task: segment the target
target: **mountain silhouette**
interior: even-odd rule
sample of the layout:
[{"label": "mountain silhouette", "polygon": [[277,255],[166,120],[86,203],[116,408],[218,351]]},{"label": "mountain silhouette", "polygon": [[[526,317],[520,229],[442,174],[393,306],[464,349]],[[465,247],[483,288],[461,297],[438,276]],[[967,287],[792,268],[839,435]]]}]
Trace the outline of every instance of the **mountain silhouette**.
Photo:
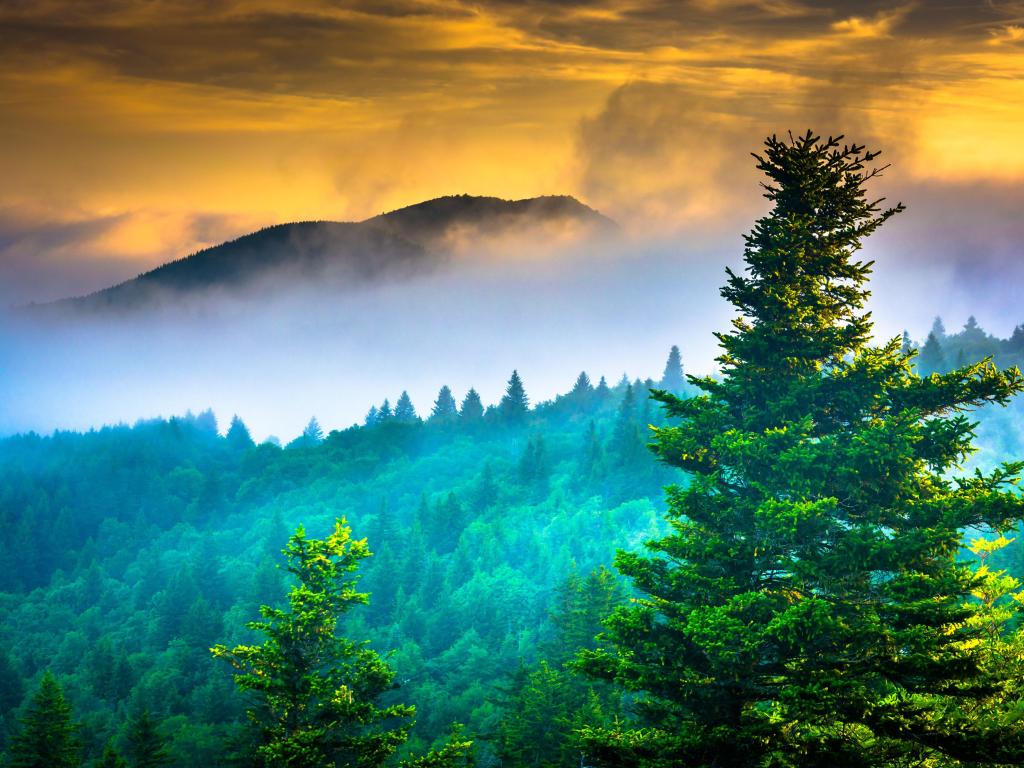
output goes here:
[{"label": "mountain silhouette", "polygon": [[437,198],[373,217],[361,222],[309,221],[274,225],[172,261],[127,281],[88,295],[32,307],[38,310],[135,310],[200,297],[275,293],[297,284],[314,283],[344,290],[386,279],[398,279],[431,272],[449,261],[455,253],[497,237],[566,230],[590,236],[609,234],[616,229],[614,222],[570,196],[547,196],[513,201],[492,197],[460,195]]}]

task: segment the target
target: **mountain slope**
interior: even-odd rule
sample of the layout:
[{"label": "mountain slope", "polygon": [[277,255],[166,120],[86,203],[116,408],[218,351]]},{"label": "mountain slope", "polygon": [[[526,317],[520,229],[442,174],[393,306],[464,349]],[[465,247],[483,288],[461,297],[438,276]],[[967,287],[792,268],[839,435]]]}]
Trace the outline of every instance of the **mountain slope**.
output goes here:
[{"label": "mountain slope", "polygon": [[607,234],[616,228],[613,222],[573,198],[565,196],[549,196],[515,201],[463,195],[438,198],[380,215],[361,222],[298,222],[272,226],[157,267],[135,278],[87,296],[67,299],[41,307],[78,310],[132,310],[215,294],[239,296],[253,292],[263,295],[312,282],[342,291],[387,278],[402,278],[435,270],[451,257],[456,242],[473,244],[511,233],[525,237],[534,232],[566,227],[581,235]]}]

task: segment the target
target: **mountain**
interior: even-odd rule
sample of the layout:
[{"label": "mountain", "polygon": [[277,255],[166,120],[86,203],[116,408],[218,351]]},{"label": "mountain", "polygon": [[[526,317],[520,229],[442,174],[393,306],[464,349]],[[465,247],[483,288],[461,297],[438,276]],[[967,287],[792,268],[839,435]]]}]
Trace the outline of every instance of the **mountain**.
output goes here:
[{"label": "mountain", "polygon": [[512,201],[491,197],[461,195],[437,198],[357,222],[308,221],[276,225],[200,251],[93,294],[33,307],[39,309],[82,310],[135,310],[210,295],[273,294],[296,284],[318,283],[343,291],[388,278],[401,278],[433,271],[447,262],[454,254],[470,252],[496,238],[511,236],[527,238],[538,233],[567,232],[573,236],[607,235],[617,228],[611,220],[569,196],[548,196]]}]

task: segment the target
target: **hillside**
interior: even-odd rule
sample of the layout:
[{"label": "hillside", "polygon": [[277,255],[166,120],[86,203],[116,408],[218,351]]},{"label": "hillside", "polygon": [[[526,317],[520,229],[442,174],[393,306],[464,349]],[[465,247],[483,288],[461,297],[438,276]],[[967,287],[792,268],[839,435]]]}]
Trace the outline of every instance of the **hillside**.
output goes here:
[{"label": "hillside", "polygon": [[35,308],[46,310],[137,310],[161,304],[174,304],[189,299],[226,296],[270,295],[314,283],[342,291],[388,279],[401,279],[439,269],[450,259],[454,241],[484,244],[487,239],[513,234],[523,238],[557,229],[584,236],[600,236],[616,229],[613,222],[571,197],[553,196],[511,201],[497,198],[460,195],[434,199],[357,222],[310,221],[275,225],[204,250],[155,268],[135,278],[86,296],[67,299]]}]

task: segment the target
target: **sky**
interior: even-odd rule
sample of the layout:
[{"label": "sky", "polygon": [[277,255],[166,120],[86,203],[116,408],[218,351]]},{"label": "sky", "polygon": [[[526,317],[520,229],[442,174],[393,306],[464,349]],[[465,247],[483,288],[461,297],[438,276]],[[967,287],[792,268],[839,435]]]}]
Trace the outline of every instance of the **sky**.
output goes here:
[{"label": "sky", "polygon": [[[737,260],[742,234],[765,209],[751,157],[765,135],[789,131],[839,134],[879,150],[890,167],[873,188],[909,209],[872,240],[868,255],[878,259],[872,309],[887,333],[906,327],[922,339],[934,314],[943,314],[952,330],[974,313],[984,327],[1006,336],[1024,316],[1019,307],[1024,166],[1024,2],[803,2],[799,0],[542,0],[291,2],[280,0],[6,0],[0,8],[0,305],[23,304],[96,290],[167,261],[268,224],[311,219],[356,220],[440,195],[464,193],[516,198],[570,193],[614,219],[638,245],[614,279],[627,282],[644,273],[663,286],[670,253],[678,283],[715,302],[722,266]],[[683,319],[709,336],[722,312],[698,304]],[[700,366],[710,366],[711,349],[701,353]],[[647,294],[637,286],[626,302]]]}]

